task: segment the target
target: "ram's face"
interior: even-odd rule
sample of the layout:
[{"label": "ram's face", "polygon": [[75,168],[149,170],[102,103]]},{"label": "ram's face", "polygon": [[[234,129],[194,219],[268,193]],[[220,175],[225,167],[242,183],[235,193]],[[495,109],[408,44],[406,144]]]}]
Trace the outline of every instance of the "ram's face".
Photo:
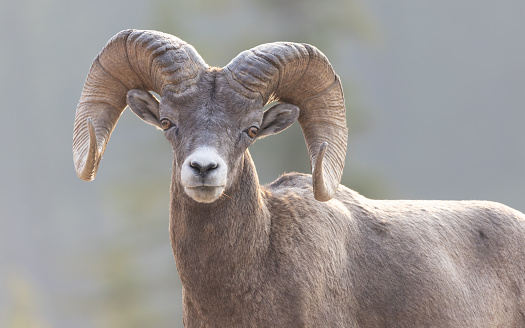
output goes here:
[{"label": "ram's face", "polygon": [[211,73],[202,78],[197,88],[183,94],[178,94],[166,89],[161,98],[160,104],[151,94],[141,90],[133,90],[128,93],[128,104],[138,116],[162,129],[174,150],[174,183],[178,183],[187,196],[200,203],[211,203],[218,199],[239,179],[243,169],[242,165],[245,151],[258,137],[278,132],[292,124],[297,118],[299,111],[297,107],[285,104],[274,107],[265,114],[263,110],[263,105],[260,101],[247,98],[232,90],[222,74]]},{"label": "ram's face", "polygon": [[172,93],[164,96],[160,108],[159,118],[166,137],[170,142],[173,148],[175,156],[175,172],[185,193],[197,202],[209,203],[217,200],[236,178],[235,175],[241,171],[241,165],[244,152],[255,140],[261,126],[263,115],[262,104],[257,104],[237,94],[227,87],[227,83],[219,78],[213,83],[202,81],[199,85],[199,90],[188,95],[178,96]]}]

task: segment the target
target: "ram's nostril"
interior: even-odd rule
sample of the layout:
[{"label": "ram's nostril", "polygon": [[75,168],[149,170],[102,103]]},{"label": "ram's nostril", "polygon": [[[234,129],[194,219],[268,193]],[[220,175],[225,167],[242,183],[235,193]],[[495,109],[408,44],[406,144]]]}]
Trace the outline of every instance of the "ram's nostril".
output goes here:
[{"label": "ram's nostril", "polygon": [[218,167],[218,163],[214,161],[210,161],[204,162],[193,160],[194,161],[190,161],[189,165],[195,170],[201,172],[207,172],[217,168]]}]

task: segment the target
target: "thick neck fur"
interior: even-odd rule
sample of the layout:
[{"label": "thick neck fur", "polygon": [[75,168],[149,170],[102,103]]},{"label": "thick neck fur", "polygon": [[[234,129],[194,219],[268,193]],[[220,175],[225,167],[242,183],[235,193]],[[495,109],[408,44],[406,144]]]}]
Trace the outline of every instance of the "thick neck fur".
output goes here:
[{"label": "thick neck fur", "polygon": [[210,204],[197,203],[186,195],[177,182],[178,177],[173,176],[170,225],[171,241],[179,273],[185,292],[185,302],[191,302],[196,307],[205,308],[207,304],[232,304],[232,299],[248,294],[262,281],[269,241],[270,218],[260,189],[254,164],[248,151],[244,155],[242,173],[237,184],[228,189],[220,199]]}]

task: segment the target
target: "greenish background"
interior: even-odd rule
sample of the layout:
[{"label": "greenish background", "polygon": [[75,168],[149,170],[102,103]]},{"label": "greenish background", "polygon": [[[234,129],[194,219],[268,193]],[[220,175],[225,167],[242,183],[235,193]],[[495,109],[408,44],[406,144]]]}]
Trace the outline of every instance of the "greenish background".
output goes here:
[{"label": "greenish background", "polygon": [[[0,150],[0,327],[18,328],[27,327],[79,328],[90,327],[182,327],[180,284],[171,250],[167,228],[171,151],[162,134],[138,120],[128,109],[124,113],[110,141],[95,182],[85,183],[77,178],[72,165],[71,146],[74,112],[91,62],[110,37],[126,28],[163,30],[190,42],[210,65],[223,66],[240,52],[264,42],[281,41],[307,42],[317,46],[328,56],[344,84],[350,132],[347,161],[343,183],[367,196],[377,198],[456,199],[491,199],[525,212],[525,2],[518,0],[397,0],[265,0],[148,0],[140,1],[2,0],[0,7],[1,46],[0,51]],[[310,168],[300,129],[296,125],[281,134],[258,142],[251,149],[262,182],[269,182],[285,171],[309,172]]]}]

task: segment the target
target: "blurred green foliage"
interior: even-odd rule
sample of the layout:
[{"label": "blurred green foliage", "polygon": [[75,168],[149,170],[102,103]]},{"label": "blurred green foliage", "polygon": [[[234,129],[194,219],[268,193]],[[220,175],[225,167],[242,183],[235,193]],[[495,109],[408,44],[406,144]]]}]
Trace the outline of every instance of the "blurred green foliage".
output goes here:
[{"label": "blurred green foliage", "polygon": [[6,317],[4,322],[0,321],[1,327],[20,328],[46,328],[51,327],[46,324],[42,317],[38,304],[41,299],[37,294],[36,290],[31,281],[24,273],[14,269],[10,270],[7,281],[7,293],[10,297],[12,301],[7,310]]}]

